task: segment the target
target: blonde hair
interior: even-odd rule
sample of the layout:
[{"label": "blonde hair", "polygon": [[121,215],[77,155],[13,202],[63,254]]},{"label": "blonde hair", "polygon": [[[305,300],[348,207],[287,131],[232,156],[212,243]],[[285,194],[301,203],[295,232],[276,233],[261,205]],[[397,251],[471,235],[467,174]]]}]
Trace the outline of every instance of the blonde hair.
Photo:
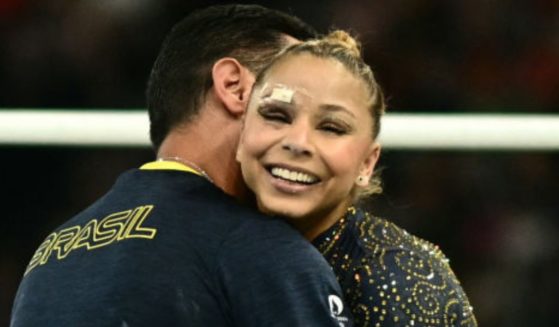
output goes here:
[{"label": "blonde hair", "polygon": [[353,56],[357,58],[361,58],[362,56],[361,48],[361,44],[354,38],[346,32],[341,30],[335,30],[330,33],[323,38],[324,41],[333,43],[337,43],[344,48]]},{"label": "blonde hair", "polygon": [[[380,118],[385,112],[386,106],[382,90],[376,80],[370,66],[365,63],[362,57],[361,45],[357,39],[351,36],[348,32],[341,30],[334,30],[327,35],[320,38],[310,40],[300,43],[294,44],[279,53],[269,65],[263,69],[257,78],[256,85],[260,84],[267,74],[271,67],[290,56],[298,54],[307,53],[315,56],[319,58],[326,58],[335,60],[341,63],[352,73],[364,82],[369,95],[369,110],[373,119],[373,124],[372,137],[374,141],[379,135],[381,125]],[[381,181],[379,176],[376,171],[371,178],[368,186],[356,189],[353,195],[355,200],[373,194],[378,194],[382,192]]]}]

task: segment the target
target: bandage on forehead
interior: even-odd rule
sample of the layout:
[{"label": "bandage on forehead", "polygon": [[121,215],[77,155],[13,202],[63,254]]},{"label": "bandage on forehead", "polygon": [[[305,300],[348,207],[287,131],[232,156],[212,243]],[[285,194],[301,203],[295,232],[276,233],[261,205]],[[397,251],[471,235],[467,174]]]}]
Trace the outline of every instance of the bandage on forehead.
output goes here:
[{"label": "bandage on forehead", "polygon": [[270,84],[266,83],[262,88],[259,93],[261,101],[271,101],[285,104],[294,105],[300,104],[299,105],[312,102],[313,97],[309,95],[305,89],[294,87],[282,84]]}]

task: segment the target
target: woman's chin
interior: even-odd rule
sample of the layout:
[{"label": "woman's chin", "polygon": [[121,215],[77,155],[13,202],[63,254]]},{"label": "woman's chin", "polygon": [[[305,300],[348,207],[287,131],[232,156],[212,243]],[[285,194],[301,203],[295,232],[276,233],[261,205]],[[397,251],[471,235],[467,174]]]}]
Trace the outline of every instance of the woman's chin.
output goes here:
[{"label": "woman's chin", "polygon": [[286,219],[291,221],[294,220],[299,220],[305,218],[309,214],[308,210],[304,210],[301,208],[297,208],[297,210],[294,210],[295,205],[290,206],[280,205],[267,205],[262,203],[258,203],[258,209],[263,213],[272,216],[279,216]]}]

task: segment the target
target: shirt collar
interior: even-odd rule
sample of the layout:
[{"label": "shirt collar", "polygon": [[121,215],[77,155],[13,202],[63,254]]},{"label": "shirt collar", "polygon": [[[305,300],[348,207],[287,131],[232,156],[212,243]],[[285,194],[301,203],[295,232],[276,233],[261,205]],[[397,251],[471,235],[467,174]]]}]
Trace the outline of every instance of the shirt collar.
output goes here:
[{"label": "shirt collar", "polygon": [[160,160],[158,161],[148,162],[140,167],[141,170],[176,170],[183,171],[195,174],[199,176],[203,176],[200,172],[189,166],[185,164],[179,162],[173,161],[164,161]]}]

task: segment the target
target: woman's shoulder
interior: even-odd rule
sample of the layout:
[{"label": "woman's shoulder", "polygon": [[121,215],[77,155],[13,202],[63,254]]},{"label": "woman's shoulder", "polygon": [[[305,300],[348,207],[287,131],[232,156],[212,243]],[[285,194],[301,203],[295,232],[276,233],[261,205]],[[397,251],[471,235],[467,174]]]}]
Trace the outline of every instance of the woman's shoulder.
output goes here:
[{"label": "woman's shoulder", "polygon": [[355,269],[369,267],[380,275],[385,273],[392,278],[403,277],[403,282],[412,283],[416,280],[441,284],[449,283],[450,279],[454,284],[458,282],[449,264],[449,260],[438,246],[428,241],[409,233],[409,232],[384,218],[377,217],[367,212],[358,209],[351,227],[354,235],[362,251],[362,255]]},{"label": "woman's shoulder", "polygon": [[456,323],[463,323],[468,326],[475,326],[475,320],[468,300],[458,280],[449,265],[449,261],[439,247],[410,233],[386,219],[380,218],[356,208],[350,215],[347,230],[357,239],[362,254],[358,261],[354,261],[352,269],[352,286],[348,286],[352,306],[361,308],[362,312],[354,314],[361,317],[376,316],[380,319],[394,319],[402,321],[436,325],[443,324],[452,326]]},{"label": "woman's shoulder", "polygon": [[369,257],[376,255],[385,254],[388,252],[400,253],[400,256],[404,255],[408,256],[419,257],[430,261],[434,261],[447,264],[449,260],[437,245],[414,235],[390,221],[386,219],[372,215],[372,214],[361,209],[354,209],[351,229],[360,246],[365,249],[366,256]]}]

